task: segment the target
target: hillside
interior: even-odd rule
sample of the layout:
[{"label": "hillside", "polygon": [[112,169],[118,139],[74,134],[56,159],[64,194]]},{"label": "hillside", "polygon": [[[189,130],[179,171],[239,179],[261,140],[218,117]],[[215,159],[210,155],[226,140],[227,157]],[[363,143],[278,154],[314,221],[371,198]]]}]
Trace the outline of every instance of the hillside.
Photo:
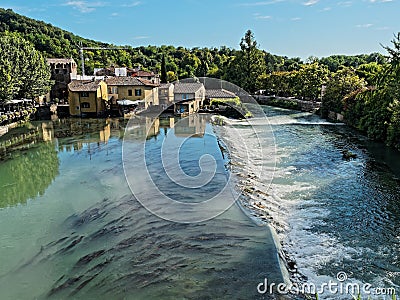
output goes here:
[{"label": "hillside", "polygon": [[[171,71],[180,77],[196,75],[196,72],[200,72],[204,75],[218,75],[218,71],[228,60],[234,54],[234,50],[224,47],[220,49],[186,49],[181,47],[165,46],[159,47],[151,46],[134,48],[129,46],[124,46],[125,50],[101,50],[85,51],[85,56],[88,60],[86,66],[88,75],[92,72],[94,67],[103,67],[111,65],[126,66],[131,67],[140,65],[144,68],[159,71],[161,67],[162,53],[165,53],[167,61],[167,71]],[[4,9],[0,8],[0,31],[18,32],[26,39],[33,43],[36,49],[42,52],[47,57],[73,57],[78,63],[79,59],[79,46],[81,42],[84,47],[114,47],[116,46],[83,38],[44,22],[35,20],[18,14],[9,9]],[[199,57],[209,59],[207,67],[201,70],[201,63]]]},{"label": "hillside", "polygon": [[[131,67],[140,66],[145,69],[160,72],[161,68],[162,55],[164,54],[166,59],[166,69],[169,73],[171,79],[199,76],[204,76],[222,78],[228,80],[232,79],[228,69],[230,63],[236,55],[238,51],[224,46],[217,48],[197,48],[189,49],[181,47],[167,46],[143,46],[135,48],[125,45],[126,50],[99,50],[85,51],[86,62],[85,67],[86,74],[92,74],[94,68],[110,66],[110,65]],[[81,44],[85,47],[116,47],[109,44],[83,38],[47,23],[29,18],[18,14],[9,9],[0,9],[0,31],[18,32],[26,39],[34,44],[35,48],[40,51],[47,57],[72,57],[79,63],[79,45]],[[322,64],[326,64],[330,71],[335,72],[341,65],[356,67],[364,63],[374,62],[383,63],[385,58],[380,54],[375,53],[368,55],[347,56],[342,55],[323,58],[318,61]],[[303,63],[300,58],[291,58],[271,54],[263,50],[267,73],[278,71],[286,71],[297,70]],[[311,58],[314,60],[319,58]]]}]

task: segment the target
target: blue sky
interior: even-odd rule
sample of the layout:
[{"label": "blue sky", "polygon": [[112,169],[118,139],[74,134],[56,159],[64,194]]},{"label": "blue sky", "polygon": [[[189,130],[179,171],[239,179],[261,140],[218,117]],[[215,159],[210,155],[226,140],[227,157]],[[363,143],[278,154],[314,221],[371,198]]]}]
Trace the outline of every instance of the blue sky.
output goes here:
[{"label": "blue sky", "polygon": [[119,45],[169,45],[189,47],[218,47],[224,45],[238,49],[240,40],[248,28],[252,30],[261,48],[275,54],[306,58],[312,55],[320,57],[335,54],[355,54],[377,52],[385,53],[379,44],[389,45],[394,33],[400,31],[400,0],[280,0],[256,0],[252,1],[240,0],[121,0],[117,2],[109,0],[37,0],[33,1],[11,0],[2,0],[0,6],[6,8],[11,8],[18,13],[53,24],[83,37]]}]

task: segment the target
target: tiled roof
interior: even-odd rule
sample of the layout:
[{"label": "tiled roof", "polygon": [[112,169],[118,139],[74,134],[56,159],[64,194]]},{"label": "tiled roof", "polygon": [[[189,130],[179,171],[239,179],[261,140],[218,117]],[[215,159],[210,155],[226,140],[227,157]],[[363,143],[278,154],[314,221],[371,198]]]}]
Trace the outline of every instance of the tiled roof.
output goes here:
[{"label": "tiled roof", "polygon": [[110,77],[106,78],[106,81],[107,85],[116,86],[144,86],[144,82],[143,84],[138,78],[126,76],[122,76],[124,77]]},{"label": "tiled roof", "polygon": [[159,84],[157,84],[152,81],[144,79],[138,78],[139,82],[140,81],[147,86],[159,87]]},{"label": "tiled roof", "polygon": [[75,63],[74,59],[72,58],[47,58],[47,62],[50,64],[57,64],[61,63],[62,64]]},{"label": "tiled roof", "polygon": [[88,80],[75,80],[68,84],[68,86],[70,91],[75,92],[87,91],[88,92],[93,92],[97,91],[98,88],[100,83],[103,80],[94,80],[96,81]]},{"label": "tiled roof", "polygon": [[175,83],[175,86],[174,93],[180,94],[185,93],[189,94],[194,93],[195,93],[204,86],[202,83],[185,83],[177,82],[179,83]]},{"label": "tiled roof", "polygon": [[153,72],[149,72],[141,70],[138,70],[133,72],[133,76],[142,77],[154,77],[152,76],[158,77],[158,74],[156,74]]},{"label": "tiled roof", "polygon": [[172,86],[170,85],[174,85],[171,83],[164,83],[160,84],[160,89],[168,89]]},{"label": "tiled roof", "polygon": [[159,85],[153,83],[150,81],[134,77],[126,76],[121,76],[119,77],[109,77],[106,79],[106,83],[111,86],[151,86],[155,87]]},{"label": "tiled roof", "polygon": [[235,95],[235,93],[222,89],[207,89],[206,92],[206,98],[234,98],[238,97]]}]

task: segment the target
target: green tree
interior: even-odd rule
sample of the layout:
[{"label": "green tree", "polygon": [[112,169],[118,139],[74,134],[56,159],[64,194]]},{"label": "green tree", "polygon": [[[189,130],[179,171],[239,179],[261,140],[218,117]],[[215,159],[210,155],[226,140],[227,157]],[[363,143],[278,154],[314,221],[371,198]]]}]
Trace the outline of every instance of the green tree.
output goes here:
[{"label": "green tree", "polygon": [[344,109],[344,98],[354,92],[358,91],[362,89],[367,85],[364,79],[360,79],[356,73],[352,68],[345,67],[340,70],[332,74],[326,85],[325,92],[322,98],[322,102],[321,113],[323,117],[328,117],[329,111],[333,111],[337,113],[342,113]]},{"label": "green tree", "polygon": [[35,49],[33,45],[16,33],[5,32],[0,34],[0,101],[10,100],[15,97],[27,97],[31,98],[45,94],[51,89],[50,71],[42,55]]},{"label": "green tree", "polygon": [[400,150],[400,106],[399,102],[400,96],[400,84],[398,79],[400,74],[400,32],[392,42],[394,48],[384,47],[389,52],[388,60],[388,64],[382,66],[375,75],[374,86],[367,88],[360,92],[359,91],[352,93],[344,99],[344,110],[346,123],[366,133],[372,139],[385,142],[389,145],[395,147]]},{"label": "green tree", "polygon": [[177,80],[178,78],[174,72],[172,71],[168,71],[167,74],[167,82],[173,82]]},{"label": "green tree", "polygon": [[292,80],[294,73],[294,71],[290,72],[286,71],[280,71],[276,72],[271,73],[273,74],[268,74],[265,79],[265,83],[264,87],[268,93],[273,94],[280,96],[291,96],[293,92],[293,80]]},{"label": "green tree", "polygon": [[329,72],[326,66],[320,65],[317,63],[302,65],[297,74],[297,94],[306,100],[315,100],[319,98],[321,94],[322,85],[326,82]]},{"label": "green tree", "polygon": [[261,75],[265,73],[266,69],[264,53],[258,49],[258,45],[251,30],[248,30],[245,35],[242,39],[240,43],[241,50],[236,55],[235,59],[232,60],[228,68],[226,78],[236,84],[240,86],[244,89],[249,92],[255,92],[259,87],[259,79]]},{"label": "green tree", "polygon": [[18,97],[28,98],[33,99],[34,97],[43,95],[49,92],[53,83],[50,79],[51,75],[49,67],[43,56],[37,51],[32,48],[27,54],[27,67],[22,75],[22,81],[21,88],[18,94]]},{"label": "green tree", "polygon": [[375,85],[377,84],[378,76],[382,73],[383,67],[383,66],[375,62],[371,62],[369,63],[363,64],[358,67],[355,71],[357,75],[361,78],[364,78],[369,85]]}]

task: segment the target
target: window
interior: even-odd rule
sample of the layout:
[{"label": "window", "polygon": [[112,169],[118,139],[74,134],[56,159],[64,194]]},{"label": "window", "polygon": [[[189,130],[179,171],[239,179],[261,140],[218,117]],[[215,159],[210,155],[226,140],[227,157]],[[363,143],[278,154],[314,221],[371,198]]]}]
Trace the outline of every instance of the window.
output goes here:
[{"label": "window", "polygon": [[86,109],[90,108],[90,103],[86,102],[83,102],[81,105],[82,108],[86,108]]},{"label": "window", "polygon": [[78,106],[76,106],[76,110],[80,110],[80,107]]},{"label": "window", "polygon": [[135,95],[136,97],[140,97],[142,94],[142,93],[141,89],[135,89]]},{"label": "window", "polygon": [[81,97],[89,97],[89,93],[87,92],[81,92]]},{"label": "window", "polygon": [[132,90],[128,90],[128,96],[132,96],[133,95]]},{"label": "window", "polygon": [[118,87],[114,86],[110,86],[109,89],[109,94],[118,94]]}]

